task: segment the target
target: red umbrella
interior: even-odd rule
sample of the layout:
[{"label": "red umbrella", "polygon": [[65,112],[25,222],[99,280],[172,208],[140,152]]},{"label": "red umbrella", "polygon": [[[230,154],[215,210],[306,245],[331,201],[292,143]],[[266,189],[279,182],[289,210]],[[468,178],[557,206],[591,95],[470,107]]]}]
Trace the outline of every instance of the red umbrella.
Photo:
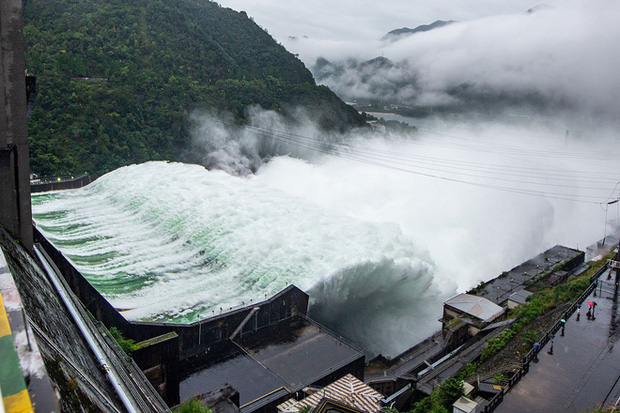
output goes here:
[{"label": "red umbrella", "polygon": [[588,305],[591,307],[594,305],[593,302],[588,302]]}]

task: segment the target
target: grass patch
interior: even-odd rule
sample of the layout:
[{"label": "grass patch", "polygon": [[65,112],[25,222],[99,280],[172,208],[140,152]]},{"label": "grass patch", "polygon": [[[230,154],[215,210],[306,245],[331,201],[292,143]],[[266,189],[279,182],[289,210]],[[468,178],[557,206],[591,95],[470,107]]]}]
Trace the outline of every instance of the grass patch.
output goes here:
[{"label": "grass patch", "polygon": [[[420,413],[424,412],[439,413],[447,413],[452,411],[452,404],[460,395],[452,399],[455,394],[447,388],[453,389],[456,382],[460,383],[467,378],[475,375],[479,367],[502,349],[517,336],[529,348],[541,338],[537,332],[524,328],[531,322],[562,304],[575,301],[590,285],[590,278],[598,271],[616,254],[612,251],[599,261],[590,263],[587,271],[565,283],[549,288],[539,290],[529,297],[525,304],[519,306],[509,312],[509,317],[518,319],[511,327],[506,329],[495,338],[489,340],[487,346],[483,349],[479,361],[474,363],[468,363],[452,380],[448,387],[444,387],[448,381],[434,390],[431,395],[417,402],[410,413]],[[483,289],[486,284],[482,282],[468,293],[474,293]],[[495,379],[501,381],[507,378],[496,375]]]},{"label": "grass patch", "polygon": [[118,344],[125,353],[129,356],[131,356],[136,348],[135,349],[135,344],[134,340],[130,339],[126,339],[122,334],[115,326],[109,329],[110,334]]},{"label": "grass patch", "polygon": [[[589,269],[583,274],[574,278],[567,282],[553,287],[534,292],[528,299],[526,303],[511,310],[509,317],[518,319],[512,326],[501,333],[498,337],[491,339],[481,354],[480,363],[484,362],[506,346],[511,339],[522,331],[525,326],[542,315],[562,304],[574,301],[587,289],[590,284],[590,278],[606,264],[607,260],[613,257],[616,254],[612,251],[599,261],[589,263]],[[521,339],[532,344],[539,338],[533,331],[527,330],[522,335]]]},{"label": "grass patch", "polygon": [[207,407],[202,405],[197,399],[192,399],[180,405],[173,411],[176,413],[212,413],[211,409]]},{"label": "grass patch", "polygon": [[174,331],[163,335],[146,340],[135,344],[133,344],[133,349],[134,351],[148,346],[153,345],[177,336],[177,335]]}]

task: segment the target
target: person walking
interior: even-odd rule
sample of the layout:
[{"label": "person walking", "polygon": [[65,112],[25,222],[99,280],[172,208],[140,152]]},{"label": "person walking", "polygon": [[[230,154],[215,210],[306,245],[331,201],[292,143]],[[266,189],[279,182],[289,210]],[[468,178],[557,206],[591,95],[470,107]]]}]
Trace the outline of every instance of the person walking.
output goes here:
[{"label": "person walking", "polygon": [[548,354],[551,355],[553,355],[553,351],[554,339],[555,338],[554,334],[550,334],[550,339],[551,345],[549,351],[548,349]]}]

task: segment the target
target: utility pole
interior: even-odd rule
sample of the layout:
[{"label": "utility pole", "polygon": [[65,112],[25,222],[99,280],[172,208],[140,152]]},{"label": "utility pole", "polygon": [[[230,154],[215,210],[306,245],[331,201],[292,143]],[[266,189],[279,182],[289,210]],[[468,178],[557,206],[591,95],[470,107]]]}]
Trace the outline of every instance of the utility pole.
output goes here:
[{"label": "utility pole", "polygon": [[28,250],[32,253],[33,245],[32,219],[30,193],[30,176],[27,125],[27,108],[22,10],[22,0],[0,0],[0,224]]},{"label": "utility pole", "polygon": [[614,302],[617,298],[618,294],[618,287],[620,279],[620,241],[619,239],[618,250],[615,256],[613,261],[610,262],[610,266],[615,269],[614,290]]},{"label": "utility pole", "polygon": [[620,278],[620,241],[619,239],[618,250],[613,259],[610,259],[608,263],[609,268],[615,272],[614,283],[614,301],[618,295],[618,289]]}]

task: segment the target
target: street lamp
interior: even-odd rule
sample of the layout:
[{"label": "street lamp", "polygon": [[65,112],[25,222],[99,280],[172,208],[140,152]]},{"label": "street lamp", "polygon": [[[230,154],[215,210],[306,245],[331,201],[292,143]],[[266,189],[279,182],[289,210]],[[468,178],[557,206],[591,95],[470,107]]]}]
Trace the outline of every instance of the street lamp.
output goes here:
[{"label": "street lamp", "polygon": [[605,210],[604,236],[603,240],[602,245],[605,245],[606,233],[607,220],[608,206],[619,202],[619,199],[615,199],[606,203]]}]

